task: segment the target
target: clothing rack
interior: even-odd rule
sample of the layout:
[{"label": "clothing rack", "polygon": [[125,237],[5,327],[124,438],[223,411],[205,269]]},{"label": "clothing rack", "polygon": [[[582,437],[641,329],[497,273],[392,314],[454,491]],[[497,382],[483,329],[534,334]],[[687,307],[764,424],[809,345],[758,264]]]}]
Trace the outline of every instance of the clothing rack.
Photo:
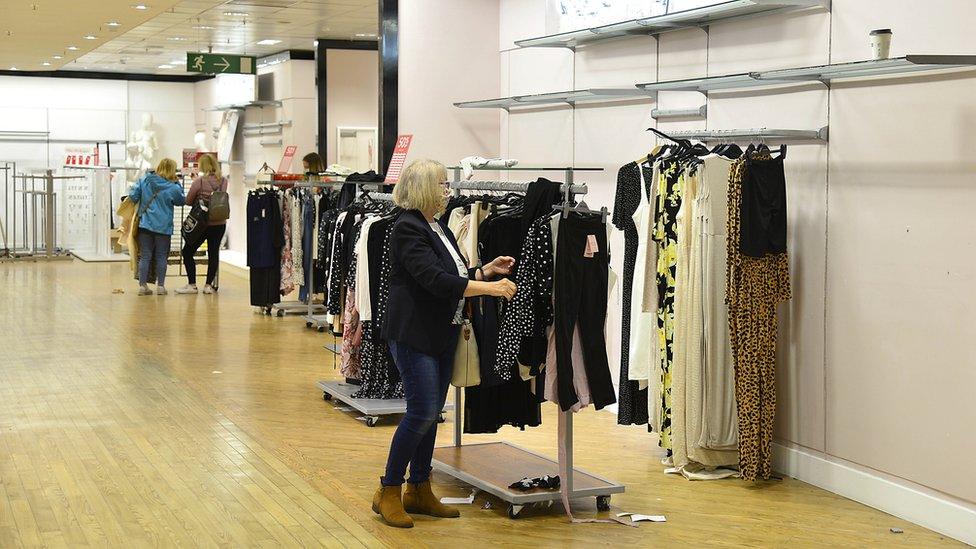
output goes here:
[{"label": "clothing rack", "polygon": [[[53,176],[53,169],[47,169],[41,174],[14,174],[14,195],[19,192],[22,196],[22,212],[24,243],[27,249],[28,223],[28,209],[31,213],[32,245],[25,255],[33,259],[56,260],[62,260],[71,259],[71,255],[66,253],[57,247],[57,194],[54,189],[54,180],[63,180],[82,179],[84,176]],[[38,238],[38,200],[43,216],[43,255],[39,255]],[[38,180],[44,181],[43,189],[37,189],[34,182]],[[22,179],[23,189],[16,189],[16,178]],[[27,180],[31,181],[30,189],[27,189]],[[14,228],[14,237],[16,237],[16,222]],[[28,197],[30,197],[30,208],[28,208]]]},{"label": "clothing rack", "polygon": [[[596,497],[598,510],[608,510],[611,494],[624,492],[626,486],[573,468],[573,412],[559,412],[561,421],[565,426],[565,455],[556,461],[506,441],[462,445],[462,389],[455,387],[454,408],[454,445],[435,448],[432,464],[434,468],[479,489],[492,494],[510,504],[508,512],[510,518],[517,518],[525,505],[560,500],[561,491],[539,491],[519,492],[507,487],[514,481],[525,476],[534,477],[564,470],[571,473],[560,479],[570,499],[584,497]],[[449,184],[454,191],[471,190],[525,192],[531,183],[480,181],[460,181],[460,168],[453,168],[456,180]],[[562,186],[566,204],[572,199],[573,195],[586,193],[586,185],[573,184],[573,171],[601,171],[603,168],[523,168],[532,171],[557,170],[565,172],[566,181]],[[482,170],[506,170],[503,168],[482,168]]]},{"label": "clothing rack", "polygon": [[[327,315],[323,314],[315,314],[313,307],[312,292],[314,288],[314,269],[309,274],[309,298],[307,306],[307,312],[304,318],[307,328],[314,328],[319,332],[324,332],[327,326],[331,324],[327,319]],[[387,183],[381,182],[346,182],[308,182],[297,184],[294,187],[327,188],[349,184],[359,184],[381,188]],[[387,200],[392,201],[392,194],[384,193],[364,192],[364,194],[375,200]],[[291,302],[283,305],[286,307],[296,307],[301,308],[294,304],[307,305],[300,302]],[[316,201],[314,207],[316,208],[315,215],[316,223],[318,219],[318,205]],[[320,311],[325,308],[319,305],[316,310]],[[280,308],[278,316],[285,314]]]}]

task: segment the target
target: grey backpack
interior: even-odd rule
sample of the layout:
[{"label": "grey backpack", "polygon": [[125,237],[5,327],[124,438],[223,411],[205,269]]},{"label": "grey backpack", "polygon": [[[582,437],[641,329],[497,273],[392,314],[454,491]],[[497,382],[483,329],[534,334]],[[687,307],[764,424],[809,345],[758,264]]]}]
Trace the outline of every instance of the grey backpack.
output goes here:
[{"label": "grey backpack", "polygon": [[219,189],[223,186],[223,179],[218,185],[217,190],[213,191],[209,200],[208,209],[208,220],[212,222],[215,221],[225,221],[230,217],[229,196],[227,192]]}]

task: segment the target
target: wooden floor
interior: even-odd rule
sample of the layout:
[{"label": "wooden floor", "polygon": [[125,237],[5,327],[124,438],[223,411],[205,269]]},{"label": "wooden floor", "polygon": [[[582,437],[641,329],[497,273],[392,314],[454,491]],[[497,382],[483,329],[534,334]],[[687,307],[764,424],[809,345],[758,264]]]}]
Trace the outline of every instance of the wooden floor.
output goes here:
[{"label": "wooden floor", "polygon": [[[247,280],[224,273],[220,295],[137,297],[125,264],[88,264],[77,261],[51,264],[0,263],[0,548],[47,546],[197,546],[456,547],[459,543],[521,546],[588,547],[599,545],[656,547],[745,546],[930,546],[955,543],[914,525],[791,479],[757,485],[740,481],[692,482],[663,474],[655,439],[639,427],[618,427],[610,413],[585,411],[576,418],[576,465],[627,485],[626,493],[613,497],[613,510],[666,515],[668,522],[632,528],[603,524],[569,524],[557,509],[526,509],[519,521],[508,520],[504,504],[480,494],[457,520],[419,518],[412,531],[387,528],[370,512],[369,502],[381,473],[394,424],[390,419],[371,429],[323,399],[314,381],[336,376],[331,356],[321,347],[332,339],[306,329],[300,318],[272,318],[255,314],[248,305]],[[555,456],[555,414],[547,404],[543,427],[523,432],[509,429],[497,437],[466,437],[474,442],[507,438],[533,450]],[[441,495],[466,495],[469,489],[438,473],[434,479]],[[596,516],[594,500],[581,500],[576,511],[579,516]],[[453,424],[442,425],[440,443],[449,443]],[[903,535],[890,534],[890,527],[904,528]]]}]

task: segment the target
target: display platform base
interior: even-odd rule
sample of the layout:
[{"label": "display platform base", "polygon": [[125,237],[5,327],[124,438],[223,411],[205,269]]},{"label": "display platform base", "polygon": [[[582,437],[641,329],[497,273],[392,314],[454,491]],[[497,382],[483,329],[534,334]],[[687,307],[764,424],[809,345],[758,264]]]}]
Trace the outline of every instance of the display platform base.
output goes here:
[{"label": "display platform base", "polygon": [[[309,311],[309,304],[301,301],[288,301],[275,304],[271,307],[273,315],[280,317],[293,314],[307,314]],[[313,303],[311,309],[313,313],[316,312],[324,312],[325,308],[321,303]]]},{"label": "display platform base", "polygon": [[128,254],[120,253],[100,254],[83,250],[79,251],[71,251],[72,255],[84,262],[126,262],[130,261],[130,257]]},{"label": "display platform base", "polygon": [[[328,401],[334,399],[339,401],[362,413],[365,417],[367,426],[372,427],[376,425],[380,416],[406,413],[406,401],[402,399],[371,399],[353,398],[353,394],[360,390],[360,386],[345,383],[338,381],[317,381],[317,387],[322,390],[324,400]],[[444,411],[453,409],[453,404],[445,404]],[[438,422],[445,422],[443,410]]]},{"label": "display platform base", "polygon": [[[525,492],[512,489],[508,486],[524,477],[531,478],[559,474],[559,462],[507,442],[484,443],[434,448],[433,467],[476,488],[494,495],[510,504],[509,513],[510,518],[517,518],[524,505],[561,500],[560,490],[533,489]],[[609,510],[610,495],[625,492],[625,486],[574,468],[570,498],[596,497],[598,510]]]},{"label": "display platform base", "polygon": [[306,322],[306,327],[315,329],[319,332],[323,332],[332,325],[332,323],[325,314],[312,314],[303,316],[303,318]]}]

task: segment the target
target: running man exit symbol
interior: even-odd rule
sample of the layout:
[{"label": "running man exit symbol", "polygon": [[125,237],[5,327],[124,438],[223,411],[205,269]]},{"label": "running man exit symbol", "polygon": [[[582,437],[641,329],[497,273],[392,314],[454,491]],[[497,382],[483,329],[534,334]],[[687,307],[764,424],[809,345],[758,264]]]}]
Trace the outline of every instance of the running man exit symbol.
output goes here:
[{"label": "running man exit symbol", "polygon": [[255,57],[230,54],[217,54],[193,52],[187,52],[186,72],[194,72],[210,74],[255,74],[256,62]]}]

